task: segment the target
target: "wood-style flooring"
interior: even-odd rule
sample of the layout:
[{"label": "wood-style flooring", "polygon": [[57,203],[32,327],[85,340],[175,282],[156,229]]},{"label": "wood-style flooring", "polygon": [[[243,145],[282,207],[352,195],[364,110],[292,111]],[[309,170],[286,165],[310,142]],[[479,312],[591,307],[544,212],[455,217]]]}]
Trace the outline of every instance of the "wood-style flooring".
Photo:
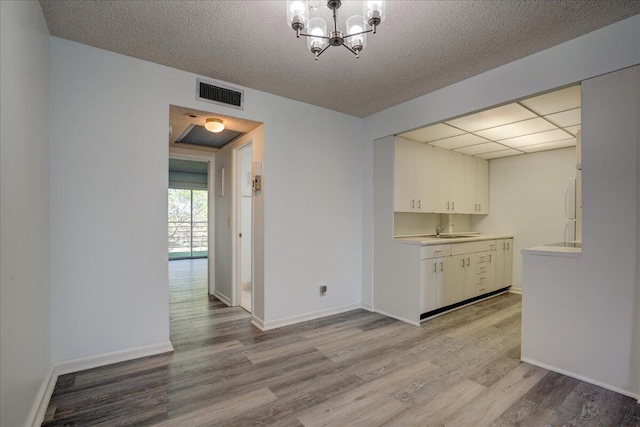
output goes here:
[{"label": "wood-style flooring", "polygon": [[428,321],[418,328],[374,313],[359,310],[261,333],[249,323],[250,315],[239,307],[228,307],[206,293],[206,260],[170,262],[171,339],[176,353],[145,358],[66,375],[59,377],[46,415],[45,426],[312,426],[639,426],[640,406],[632,399],[578,380],[520,362],[520,296],[512,294],[503,295]]}]

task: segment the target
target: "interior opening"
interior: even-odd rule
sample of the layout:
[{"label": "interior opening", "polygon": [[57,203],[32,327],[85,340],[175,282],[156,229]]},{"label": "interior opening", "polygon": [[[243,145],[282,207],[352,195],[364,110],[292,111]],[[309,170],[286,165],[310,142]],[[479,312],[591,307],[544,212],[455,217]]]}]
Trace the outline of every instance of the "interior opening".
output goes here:
[{"label": "interior opening", "polygon": [[237,199],[238,203],[237,207],[238,219],[237,217],[238,231],[238,252],[237,256],[239,280],[237,280],[238,284],[239,305],[251,314],[252,310],[252,195],[253,191],[252,168],[252,144],[249,143],[238,150],[236,155],[238,172],[237,181]]}]

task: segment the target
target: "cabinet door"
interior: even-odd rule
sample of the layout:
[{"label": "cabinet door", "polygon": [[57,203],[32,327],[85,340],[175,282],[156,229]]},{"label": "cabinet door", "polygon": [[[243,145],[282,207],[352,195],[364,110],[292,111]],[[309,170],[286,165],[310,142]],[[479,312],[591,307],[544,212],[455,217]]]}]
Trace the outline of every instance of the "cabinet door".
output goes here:
[{"label": "cabinet door", "polygon": [[397,137],[394,141],[394,211],[399,212],[412,212],[412,199],[414,199],[414,184],[416,180],[414,150],[415,142]]},{"label": "cabinet door", "polygon": [[476,163],[476,157],[468,155],[464,155],[464,194],[461,203],[461,213],[470,214],[478,213],[478,202],[476,196],[476,176],[477,172]]},{"label": "cabinet door", "polygon": [[512,285],[512,280],[513,258],[513,241],[514,240],[510,239],[505,240],[506,248],[504,254],[504,282],[503,287],[507,287]]},{"label": "cabinet door", "polygon": [[472,298],[478,295],[477,276],[477,267],[476,267],[478,255],[477,253],[463,254],[462,261],[464,272],[464,291],[463,298],[464,300]]},{"label": "cabinet door", "polygon": [[437,308],[437,301],[438,259],[426,259],[421,261],[421,272],[422,278],[420,304],[420,313],[425,313],[433,310]]},{"label": "cabinet door", "polygon": [[453,304],[463,300],[464,292],[465,269],[461,266],[464,255],[456,255],[458,256],[447,257],[438,259],[438,272],[439,276],[438,287],[438,308]]},{"label": "cabinet door", "polygon": [[505,287],[505,258],[506,244],[506,240],[496,240],[496,260],[495,264],[496,268],[495,283],[495,289],[500,289]]},{"label": "cabinet door", "polygon": [[487,277],[486,282],[487,292],[489,292],[498,289],[496,286],[496,257],[497,250],[487,252],[487,269],[486,267]]},{"label": "cabinet door", "polygon": [[488,214],[489,212],[488,206],[489,200],[489,162],[484,159],[476,158],[476,174],[475,199],[474,204],[478,204],[476,213],[483,214]]},{"label": "cabinet door", "polygon": [[449,170],[449,158],[450,150],[443,149],[438,147],[434,147],[433,152],[433,183],[435,207],[434,213],[450,213],[450,201],[449,196],[450,190],[449,179],[450,181]]},{"label": "cabinet door", "polygon": [[455,213],[459,213],[463,212],[464,186],[464,154],[453,151],[452,150],[449,155],[450,181],[450,196],[451,208],[450,210]]},{"label": "cabinet door", "polygon": [[417,177],[416,210],[420,212],[435,212],[436,207],[434,183],[434,172],[433,168],[434,162],[434,147],[426,144],[421,144],[418,148],[415,156],[417,160]]}]

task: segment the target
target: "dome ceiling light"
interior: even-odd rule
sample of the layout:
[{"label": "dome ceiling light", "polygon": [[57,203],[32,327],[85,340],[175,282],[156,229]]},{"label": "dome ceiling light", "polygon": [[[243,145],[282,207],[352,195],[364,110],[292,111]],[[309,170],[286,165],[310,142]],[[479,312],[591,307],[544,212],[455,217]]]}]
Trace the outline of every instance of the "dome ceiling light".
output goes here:
[{"label": "dome ceiling light", "polygon": [[209,131],[214,133],[218,133],[224,130],[225,128],[223,121],[221,119],[213,118],[207,118],[205,124],[205,128]]},{"label": "dome ceiling light", "polygon": [[359,53],[365,48],[367,35],[370,31],[375,34],[378,25],[384,20],[386,11],[386,1],[380,0],[369,0],[363,2],[363,16],[355,15],[346,20],[346,33],[337,29],[337,11],[342,5],[342,0],[327,0],[327,7],[333,11],[334,30],[327,32],[327,22],[321,18],[315,18],[309,19],[309,2],[301,0],[288,0],[287,5],[288,22],[291,28],[295,31],[298,38],[302,36],[307,37],[307,46],[314,55],[316,60],[330,46],[343,46],[353,53],[359,58]]}]

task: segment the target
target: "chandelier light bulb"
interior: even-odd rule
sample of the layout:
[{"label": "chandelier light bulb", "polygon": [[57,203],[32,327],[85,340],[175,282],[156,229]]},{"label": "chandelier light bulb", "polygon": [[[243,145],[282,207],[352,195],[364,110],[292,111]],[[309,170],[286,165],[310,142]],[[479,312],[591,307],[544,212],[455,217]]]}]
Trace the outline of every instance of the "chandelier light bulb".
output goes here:
[{"label": "chandelier light bulb", "polygon": [[299,32],[303,30],[307,24],[308,20],[309,6],[308,1],[298,0],[288,0],[287,3],[287,8],[288,22],[289,26],[297,32]]},{"label": "chandelier light bulb", "polygon": [[364,17],[369,25],[374,28],[374,33],[377,26],[384,20],[386,13],[386,1],[382,0],[369,0],[364,2],[363,13]]}]

